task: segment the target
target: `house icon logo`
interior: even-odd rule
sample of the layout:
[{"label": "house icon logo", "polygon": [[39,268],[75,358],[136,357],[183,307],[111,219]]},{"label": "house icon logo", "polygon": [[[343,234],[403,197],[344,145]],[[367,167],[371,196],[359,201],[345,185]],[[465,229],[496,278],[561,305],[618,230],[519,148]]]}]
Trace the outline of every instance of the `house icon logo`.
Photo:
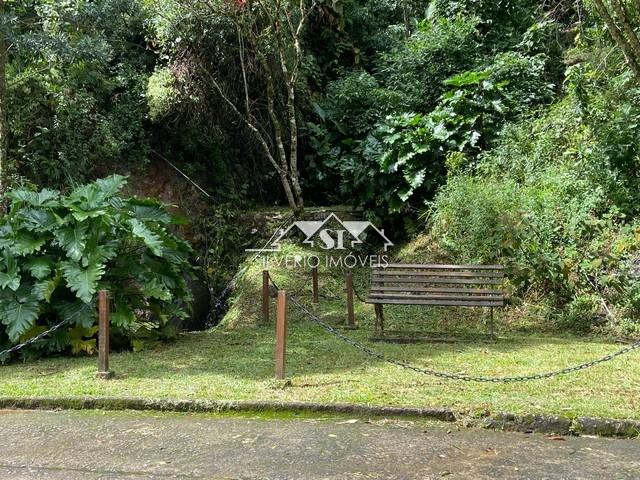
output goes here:
[{"label": "house icon logo", "polygon": [[272,239],[265,248],[258,250],[252,249],[246,251],[253,252],[277,252],[281,251],[283,240],[296,231],[301,231],[304,237],[303,243],[313,248],[319,248],[323,250],[349,250],[363,243],[362,236],[367,232],[372,233],[379,237],[383,243],[385,252],[394,245],[385,234],[384,230],[367,221],[344,221],[332,212],[323,221],[300,221],[293,223],[286,228],[280,229],[272,235]]}]

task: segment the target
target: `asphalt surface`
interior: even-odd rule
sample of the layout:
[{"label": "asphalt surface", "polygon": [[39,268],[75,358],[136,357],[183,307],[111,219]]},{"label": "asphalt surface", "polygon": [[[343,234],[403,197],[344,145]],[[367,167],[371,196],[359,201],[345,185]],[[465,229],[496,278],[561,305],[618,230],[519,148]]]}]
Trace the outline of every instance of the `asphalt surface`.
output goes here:
[{"label": "asphalt surface", "polygon": [[442,423],[366,421],[359,419],[256,419],[241,417],[120,412],[74,412],[0,411],[0,479],[140,479],[144,478],[225,479],[596,479],[640,479],[640,441],[592,438],[557,437],[465,429]]}]

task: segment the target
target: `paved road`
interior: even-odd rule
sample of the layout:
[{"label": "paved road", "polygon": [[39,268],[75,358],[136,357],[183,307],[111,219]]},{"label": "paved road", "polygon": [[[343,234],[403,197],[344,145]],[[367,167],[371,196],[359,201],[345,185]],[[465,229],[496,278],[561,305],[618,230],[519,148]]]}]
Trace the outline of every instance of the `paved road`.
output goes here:
[{"label": "paved road", "polygon": [[450,431],[447,424],[399,422],[368,422],[341,419],[323,420],[266,420],[237,417],[218,417],[194,415],[96,412],[42,412],[0,411],[0,479],[139,479],[143,478],[274,479],[499,479],[640,479],[640,441],[587,438],[565,438],[471,430]]}]

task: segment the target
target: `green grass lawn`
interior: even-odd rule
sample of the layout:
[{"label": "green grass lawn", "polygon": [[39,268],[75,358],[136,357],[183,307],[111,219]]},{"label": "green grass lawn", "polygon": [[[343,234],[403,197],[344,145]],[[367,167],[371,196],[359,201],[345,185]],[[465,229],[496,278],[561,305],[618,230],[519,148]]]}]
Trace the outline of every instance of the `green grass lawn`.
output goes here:
[{"label": "green grass lawn", "polygon": [[[138,353],[113,353],[110,363],[118,378],[107,381],[95,379],[96,358],[57,358],[0,367],[0,396],[110,396],[187,399],[308,401],[321,402],[346,402],[359,404],[446,407],[472,414],[503,411],[518,413],[550,413],[568,416],[596,416],[640,419],[640,353],[633,353],[592,369],[559,378],[512,385],[453,382],[421,375],[366,356],[304,319],[294,307],[290,306],[287,375],[291,382],[290,387],[274,380],[274,325],[256,325],[259,302],[260,269],[251,269],[240,287],[226,326],[204,333],[184,334],[174,343]],[[356,312],[361,328],[347,334],[382,351],[390,357],[433,369],[472,375],[518,375],[553,370],[590,360],[619,349],[620,345],[595,338],[546,334],[531,335],[514,329],[504,317],[497,322],[503,335],[497,342],[478,340],[469,342],[400,344],[371,343],[373,308],[358,303]],[[392,307],[387,314],[391,328],[408,330],[467,331],[477,325],[482,332],[482,312],[414,307]],[[339,279],[331,278],[321,282],[324,296],[318,309],[326,321],[337,325],[343,321],[345,309]],[[304,274],[279,274],[280,283],[292,286],[302,298],[309,299]]]}]

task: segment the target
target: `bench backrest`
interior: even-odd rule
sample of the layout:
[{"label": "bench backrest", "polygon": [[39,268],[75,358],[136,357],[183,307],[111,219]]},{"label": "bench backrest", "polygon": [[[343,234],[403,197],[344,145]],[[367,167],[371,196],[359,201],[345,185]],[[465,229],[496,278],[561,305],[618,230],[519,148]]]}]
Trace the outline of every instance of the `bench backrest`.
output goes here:
[{"label": "bench backrest", "polygon": [[493,307],[504,307],[504,292],[502,288],[504,274],[502,265],[431,265],[409,264],[390,264],[385,267],[377,267],[373,269],[371,290],[367,302],[377,304],[402,304],[448,306]]}]

